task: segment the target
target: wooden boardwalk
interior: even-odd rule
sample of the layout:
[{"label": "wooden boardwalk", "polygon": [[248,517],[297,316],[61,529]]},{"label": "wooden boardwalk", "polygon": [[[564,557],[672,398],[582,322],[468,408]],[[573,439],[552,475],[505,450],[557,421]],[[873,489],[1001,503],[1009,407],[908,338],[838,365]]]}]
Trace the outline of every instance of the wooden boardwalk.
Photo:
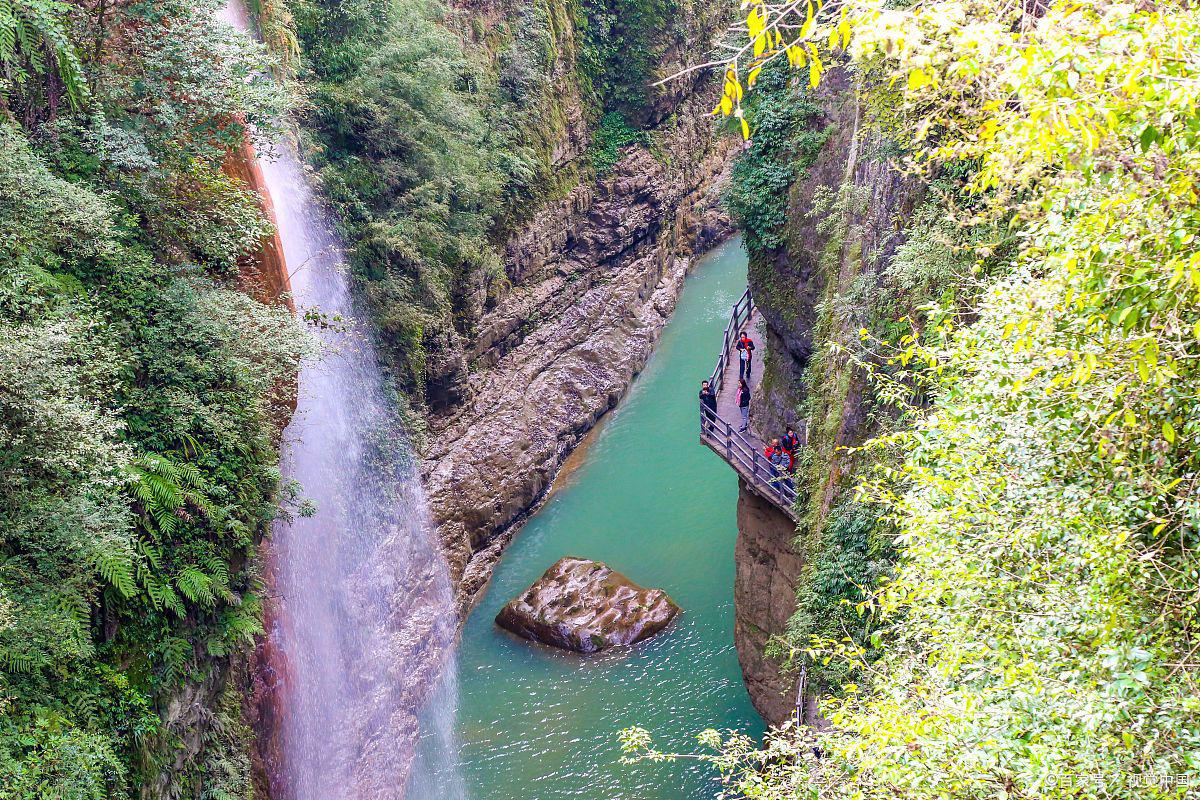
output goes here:
[{"label": "wooden boardwalk", "polygon": [[796,491],[792,477],[780,473],[764,456],[765,442],[755,433],[753,422],[754,410],[751,406],[751,428],[740,432],[741,418],[737,400],[739,363],[735,344],[741,331],[746,330],[757,345],[749,384],[753,393],[761,383],[763,370],[764,341],[759,334],[759,315],[748,288],[733,309],[710,381],[717,390],[717,413],[715,417],[701,404],[700,409],[700,440],[734,468],[749,489],[770,502],[793,520],[799,522],[795,509]]}]

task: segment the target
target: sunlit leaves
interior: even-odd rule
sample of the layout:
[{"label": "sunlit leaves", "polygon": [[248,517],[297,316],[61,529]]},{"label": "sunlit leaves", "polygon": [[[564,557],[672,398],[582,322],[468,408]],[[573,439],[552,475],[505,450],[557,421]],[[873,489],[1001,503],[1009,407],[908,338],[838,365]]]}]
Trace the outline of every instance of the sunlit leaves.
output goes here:
[{"label": "sunlit leaves", "polygon": [[[1010,232],[1020,244],[998,280],[975,288],[980,298],[968,319],[942,323],[882,355],[904,369],[923,364],[937,402],[915,429],[872,444],[874,450],[907,454],[863,487],[863,497],[890,507],[903,553],[897,575],[870,603],[889,628],[880,641],[887,653],[858,692],[825,704],[832,731],[784,737],[794,760],[815,739],[827,757],[790,784],[764,772],[760,756],[729,747],[713,760],[748,797],[894,797],[1184,798],[1199,784],[1200,703],[1195,679],[1200,622],[1194,587],[1200,570],[1200,395],[1200,261],[1195,243],[1200,227],[1200,13],[1186,4],[1052,3],[1046,7],[962,0],[894,4],[849,0],[836,14],[817,12],[812,38],[782,52],[797,71],[831,51],[856,63],[861,91],[887,108],[911,172],[927,177],[953,171],[970,212],[965,222]],[[764,31],[810,32],[805,4],[760,4],[756,23]],[[772,54],[749,39],[735,59],[744,67]],[[814,656],[857,658],[836,642],[818,642]]]},{"label": "sunlit leaves", "polygon": [[[740,107],[745,88],[753,87],[762,68],[777,57],[784,56],[793,67],[808,66],[810,86],[818,85],[824,66],[816,45],[812,40],[817,36],[818,18],[822,8],[821,0],[806,0],[802,4],[792,3],[788,7],[797,13],[801,8],[806,16],[796,32],[793,25],[781,24],[779,7],[763,2],[742,3],[742,11],[746,13],[743,29],[750,42],[729,59],[724,72],[723,97],[712,113],[739,118],[743,139],[751,139],[751,127]],[[830,41],[837,41],[843,30],[849,36],[849,27],[835,26],[829,37]],[[746,71],[745,86],[740,76],[743,66]]]}]

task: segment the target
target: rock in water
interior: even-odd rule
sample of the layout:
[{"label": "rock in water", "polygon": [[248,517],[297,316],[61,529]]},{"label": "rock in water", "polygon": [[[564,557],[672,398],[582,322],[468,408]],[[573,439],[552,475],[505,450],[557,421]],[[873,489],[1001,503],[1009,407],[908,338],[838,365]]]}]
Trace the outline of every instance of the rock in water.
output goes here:
[{"label": "rock in water", "polygon": [[681,610],[662,589],[645,589],[601,562],[565,556],[544,573],[542,577],[504,607],[496,618],[497,624],[527,639],[579,652],[590,653],[616,646],[633,644],[659,633]]}]

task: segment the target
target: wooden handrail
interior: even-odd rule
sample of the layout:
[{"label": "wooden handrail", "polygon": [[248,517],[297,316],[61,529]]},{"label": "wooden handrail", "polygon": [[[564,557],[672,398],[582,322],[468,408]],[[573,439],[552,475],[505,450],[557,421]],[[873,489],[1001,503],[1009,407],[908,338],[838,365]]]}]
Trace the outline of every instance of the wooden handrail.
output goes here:
[{"label": "wooden handrail", "polygon": [[729,322],[724,331],[722,348],[718,358],[717,364],[710,378],[710,385],[719,394],[723,381],[723,376],[733,344],[736,340],[736,334],[749,319],[753,312],[753,300],[749,287],[734,305]]},{"label": "wooden handrail", "polygon": [[[700,403],[701,440],[721,455],[756,492],[779,506],[795,519],[793,508],[797,496],[795,484],[789,475],[782,474],[759,450],[756,444],[711,409]],[[748,287],[733,307],[729,321],[724,331],[722,347],[709,382],[714,393],[719,395],[723,385],[723,378],[739,332],[749,320],[754,310],[753,298]]]},{"label": "wooden handrail", "polygon": [[790,476],[781,472],[758,450],[757,446],[706,406],[701,405],[701,439],[709,442],[717,452],[723,453],[726,461],[730,463],[741,476],[749,482],[762,494],[790,511],[795,502],[797,494],[794,483]]}]

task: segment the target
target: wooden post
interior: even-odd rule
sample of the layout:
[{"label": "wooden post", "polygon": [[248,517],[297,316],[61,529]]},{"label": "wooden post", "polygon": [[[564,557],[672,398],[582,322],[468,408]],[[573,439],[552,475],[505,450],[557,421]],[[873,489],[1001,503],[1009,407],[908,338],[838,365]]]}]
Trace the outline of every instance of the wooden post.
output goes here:
[{"label": "wooden post", "polygon": [[795,708],[796,714],[796,723],[798,727],[803,724],[803,716],[804,694],[806,689],[807,675],[807,666],[805,665],[801,670],[797,686],[797,691]]}]

